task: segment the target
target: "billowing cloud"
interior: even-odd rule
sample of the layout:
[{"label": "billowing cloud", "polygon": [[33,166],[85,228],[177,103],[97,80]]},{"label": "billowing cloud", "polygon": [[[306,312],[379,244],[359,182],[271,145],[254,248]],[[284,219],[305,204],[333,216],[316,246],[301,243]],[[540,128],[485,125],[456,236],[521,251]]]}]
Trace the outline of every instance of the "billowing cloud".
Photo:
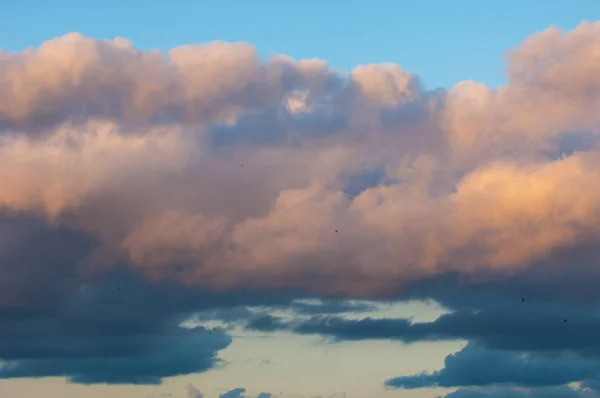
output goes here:
[{"label": "billowing cloud", "polygon": [[[231,342],[227,335],[178,326],[197,311],[216,311],[214,318],[247,319],[255,329],[289,327],[272,315],[235,313],[232,308],[250,305],[285,305],[298,297],[403,299],[409,297],[432,298],[460,310],[427,324],[412,324],[406,320],[351,320],[317,317],[293,327],[296,332],[329,334],[341,338],[464,339],[481,341],[491,349],[528,350],[574,349],[580,353],[597,348],[590,331],[598,330],[596,312],[563,326],[557,309],[538,313],[489,308],[474,314],[464,297],[481,294],[474,285],[492,286],[503,294],[528,291],[554,303],[593,302],[599,298],[593,279],[599,275],[600,211],[600,155],[598,144],[600,113],[600,23],[583,23],[566,34],[553,27],[530,37],[507,56],[509,83],[495,90],[475,82],[462,82],[449,90],[426,90],[419,77],[395,65],[362,65],[347,74],[332,71],[321,60],[295,60],[281,55],[262,61],[250,44],[217,42],[176,48],[167,53],[137,50],[127,39],[97,40],[72,33],[19,53],[0,53],[0,318],[7,319],[0,345],[1,377],[62,375],[80,382],[158,382],[162,377],[206,370],[215,364],[217,352]],[[497,323],[512,317],[540,332],[560,327],[564,330],[533,338]],[[337,303],[328,310],[296,305],[296,312],[315,314],[345,312]],[[173,366],[157,370],[149,355]],[[462,282],[466,295],[460,298],[452,277]],[[61,342],[76,341],[77,355]],[[104,336],[106,330],[118,330],[113,338]],[[430,289],[434,281],[443,281],[440,289]],[[229,314],[216,310],[228,306]]]},{"label": "billowing cloud", "polygon": [[[154,278],[176,277],[186,284],[222,289],[244,286],[256,288],[298,288],[325,294],[379,295],[426,277],[454,272],[470,277],[491,272],[507,275],[524,272],[539,262],[552,262],[557,252],[566,253],[597,240],[600,214],[598,185],[600,156],[596,149],[597,97],[593,49],[598,41],[598,24],[584,23],[564,36],[554,28],[531,37],[508,56],[510,82],[497,90],[466,81],[446,92],[424,90],[419,78],[392,64],[360,66],[346,76],[330,70],[321,61],[298,61],[280,56],[261,62],[252,46],[244,43],[215,43],[177,48],[167,53],[139,51],[124,38],[101,42],[72,33],[22,53],[4,53],[1,62],[0,118],[6,129],[2,136],[0,205],[8,211],[35,216],[88,233],[100,241],[106,254],[127,259],[136,267]],[[568,86],[564,77],[579,71],[577,81]]]}]

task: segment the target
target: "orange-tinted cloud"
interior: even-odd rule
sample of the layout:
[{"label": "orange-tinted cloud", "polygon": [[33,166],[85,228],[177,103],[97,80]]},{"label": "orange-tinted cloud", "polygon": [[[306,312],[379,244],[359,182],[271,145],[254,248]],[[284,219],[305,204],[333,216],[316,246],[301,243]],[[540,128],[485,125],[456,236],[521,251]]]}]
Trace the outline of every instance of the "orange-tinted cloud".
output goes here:
[{"label": "orange-tinted cloud", "polygon": [[[567,250],[599,240],[600,205],[600,154],[597,147],[600,95],[600,24],[584,23],[565,35],[554,27],[529,38],[508,55],[509,84],[494,90],[475,82],[460,82],[448,92],[426,92],[418,78],[395,65],[364,65],[343,76],[317,60],[296,61],[280,55],[262,63],[251,45],[218,43],[177,48],[167,54],[139,51],[127,40],[99,41],[72,34],[44,43],[39,49],[0,56],[0,125],[5,127],[0,146],[0,206],[12,212],[44,216],[51,222],[90,232],[102,242],[105,252],[128,259],[131,265],[157,278],[176,276],[184,283],[212,287],[297,287],[329,293],[370,294],[391,290],[416,279],[452,271],[466,276],[489,271],[513,274],[552,257],[557,250]],[[382,179],[365,179],[361,192],[349,194],[342,176],[380,169]]]}]

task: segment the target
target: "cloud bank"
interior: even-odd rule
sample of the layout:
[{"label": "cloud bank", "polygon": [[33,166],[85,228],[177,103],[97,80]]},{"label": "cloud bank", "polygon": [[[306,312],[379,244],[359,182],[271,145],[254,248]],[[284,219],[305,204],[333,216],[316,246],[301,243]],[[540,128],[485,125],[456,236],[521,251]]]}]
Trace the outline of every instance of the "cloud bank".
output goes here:
[{"label": "cloud bank", "polygon": [[317,60],[297,61],[281,56],[260,63],[253,47],[244,43],[216,43],[176,48],[167,53],[137,51],[126,39],[99,41],[72,34],[46,42],[36,50],[2,54],[0,116],[2,126],[0,205],[9,213],[46,218],[48,222],[92,235],[107,253],[126,260],[152,278],[176,277],[183,283],[219,289],[247,286],[258,288],[289,287],[346,295],[380,295],[425,277],[454,272],[468,277],[489,272],[509,276],[595,242],[599,215],[597,185],[600,157],[596,148],[598,83],[595,72],[598,24],[584,23],[565,35],[553,28],[531,37],[508,56],[510,84],[494,90],[474,82],[462,82],[447,92],[425,90],[417,77],[394,65],[366,65],[342,76]]},{"label": "cloud bank", "polygon": [[[592,304],[600,297],[592,281],[599,275],[600,211],[600,154],[598,147],[600,112],[600,23],[585,22],[567,33],[553,27],[532,36],[507,55],[509,83],[495,90],[467,80],[448,90],[427,90],[419,77],[393,64],[359,66],[347,75],[330,69],[320,60],[295,60],[281,55],[262,62],[251,44],[218,42],[178,47],[167,52],[137,50],[127,39],[97,40],[72,33],[19,53],[0,52],[0,316],[3,320],[0,377],[66,376],[77,382],[159,382],[163,377],[205,370],[213,366],[216,353],[231,342],[228,335],[178,327],[189,314],[212,307],[287,303],[293,297],[400,299],[411,297],[432,298],[454,307],[464,305],[452,286],[489,286],[501,294],[525,290],[563,305]],[[486,317],[458,312],[439,320],[439,330],[401,322],[376,338],[400,334],[480,339],[492,349],[533,349],[526,344],[561,345],[551,338],[539,340],[503,336],[469,331],[465,317]],[[450,370],[414,379],[400,379],[399,386],[454,382]],[[155,369],[148,358],[163,358],[170,368]],[[62,339],[77,341],[75,348],[63,348]],[[326,333],[321,324],[312,322],[311,330]],[[105,337],[110,325],[119,325],[113,336]],[[113,314],[110,300],[123,300]],[[264,317],[262,327],[280,327]],[[369,329],[369,320],[350,330]],[[582,377],[593,372],[580,363]]]}]

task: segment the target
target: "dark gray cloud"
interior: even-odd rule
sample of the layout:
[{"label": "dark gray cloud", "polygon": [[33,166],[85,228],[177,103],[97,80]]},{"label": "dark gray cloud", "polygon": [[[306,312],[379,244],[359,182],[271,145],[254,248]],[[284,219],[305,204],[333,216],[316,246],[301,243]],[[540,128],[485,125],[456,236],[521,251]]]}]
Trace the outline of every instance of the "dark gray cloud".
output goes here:
[{"label": "dark gray cloud", "polygon": [[[204,328],[182,329],[177,325],[198,311],[197,320],[247,321],[247,329],[268,331],[290,329],[297,333],[317,333],[343,340],[356,340],[368,338],[395,339],[407,342],[462,339],[480,342],[490,348],[552,352],[571,349],[591,358],[600,352],[597,340],[600,319],[597,307],[574,306],[568,303],[538,301],[536,297],[528,297],[526,304],[521,304],[519,293],[509,297],[508,290],[485,289],[477,285],[463,285],[461,291],[454,290],[451,282],[442,285],[450,299],[439,301],[454,302],[459,309],[432,322],[413,324],[405,319],[373,319],[351,320],[336,316],[319,316],[372,310],[371,304],[327,299],[315,302],[295,302],[294,297],[310,297],[299,291],[236,290],[218,293],[183,287],[172,280],[153,281],[119,267],[109,272],[92,272],[82,266],[97,247],[95,241],[84,234],[61,227],[52,227],[40,220],[5,217],[1,224],[0,269],[7,278],[17,278],[0,293],[4,306],[0,312],[0,357],[10,364],[0,372],[0,377],[30,377],[65,376],[76,383],[159,383],[162,377],[203,371],[215,365],[217,352],[231,343],[231,337],[218,332],[210,334]],[[300,315],[318,315],[302,321],[288,323],[268,313],[269,308],[290,310]],[[444,382],[448,377],[448,369],[439,374],[403,380],[403,386]],[[554,378],[556,383],[570,377],[568,370],[558,376],[547,368],[539,368],[540,377]],[[441,289],[429,294],[420,292],[422,298],[440,298]],[[562,322],[563,316],[569,318],[567,325]],[[414,298],[415,294],[406,294],[405,298]]]},{"label": "dark gray cloud", "polygon": [[199,327],[191,329],[179,327],[185,315],[167,311],[163,308],[152,309],[152,302],[146,302],[146,297],[131,297],[125,283],[123,292],[109,285],[110,289],[97,290],[91,285],[72,295],[61,305],[51,309],[40,308],[28,312],[0,312],[1,325],[0,336],[0,357],[8,364],[0,369],[0,378],[66,376],[71,382],[84,384],[99,383],[160,384],[162,378],[204,371],[218,364],[217,352],[231,344],[231,337],[222,333],[209,333],[205,328]]},{"label": "dark gray cloud", "polygon": [[[334,342],[369,339],[386,339],[412,343],[424,341],[465,340],[470,342],[463,350],[446,358],[445,367],[437,372],[398,377],[387,381],[387,387],[411,389],[430,387],[486,386],[504,384],[534,387],[545,386],[556,386],[587,380],[591,383],[600,376],[600,344],[597,337],[600,332],[600,308],[596,306],[586,306],[565,302],[546,302],[530,296],[523,304],[520,296],[513,296],[509,303],[504,295],[484,294],[479,305],[462,305],[463,309],[442,315],[434,321],[414,323],[407,319],[379,318],[348,319],[338,316],[313,316],[307,319],[299,318],[289,321],[269,315],[247,322],[247,329],[268,331],[286,330],[301,334],[319,334],[329,338]],[[466,288],[465,295],[477,299],[477,289],[473,292]]]},{"label": "dark gray cloud", "polygon": [[245,398],[245,394],[246,390],[245,388],[236,388],[219,395],[219,398]]},{"label": "dark gray cloud", "polygon": [[[435,298],[458,309],[431,322],[413,323],[405,319],[366,319],[356,320],[321,315],[372,311],[372,304],[329,299],[311,302],[292,301],[296,297],[311,297],[299,291],[229,291],[218,293],[183,287],[174,281],[151,281],[122,267],[108,274],[97,274],[81,268],[96,247],[94,241],[82,234],[60,227],[51,227],[36,219],[3,218],[0,231],[6,231],[0,252],[6,274],[12,269],[18,270],[25,281],[40,283],[38,289],[13,290],[4,302],[12,304],[15,297],[23,298],[24,307],[6,306],[0,313],[3,327],[0,331],[0,356],[10,364],[0,371],[0,377],[30,377],[65,376],[75,383],[132,383],[157,384],[165,377],[203,371],[217,364],[216,354],[231,343],[231,337],[219,332],[208,333],[205,328],[181,329],[178,324],[196,312],[196,320],[245,321],[247,329],[267,331],[286,329],[303,334],[317,333],[340,340],[395,339],[407,342],[465,339],[473,342],[468,348],[447,359],[445,368],[435,373],[394,378],[387,386],[414,388],[438,385],[447,387],[507,383],[533,386],[562,384],[585,379],[591,387],[598,376],[596,358],[600,352],[597,337],[600,326],[600,310],[595,306],[577,305],[567,302],[541,300],[535,295],[522,304],[510,283],[490,290],[476,284],[462,286],[462,290],[455,290],[452,280],[437,282],[443,289],[419,292],[421,298]],[[287,309],[298,315],[316,315],[307,319],[287,322],[268,313],[272,309]],[[577,352],[580,356],[570,361],[552,356],[565,350]],[[62,289],[42,289],[44,282],[55,281]],[[21,243],[40,241],[34,252]],[[524,352],[529,355],[529,363],[519,356]],[[403,298],[409,299],[417,296],[409,291]],[[567,325],[562,322],[563,317],[569,318]],[[39,269],[42,262],[48,267]]]},{"label": "dark gray cloud", "polygon": [[231,307],[217,308],[199,312],[194,315],[194,319],[199,322],[208,321],[220,321],[232,324],[236,323],[240,321],[252,319],[259,316],[259,312],[251,310],[243,305],[238,307]]},{"label": "dark gray cloud", "polygon": [[228,307],[216,308],[199,312],[194,315],[194,320],[199,322],[212,321],[219,321],[227,323],[231,328],[241,323],[245,325],[249,330],[260,330],[265,331],[270,327],[272,331],[285,325],[281,322],[277,322],[276,318],[269,314],[272,310],[282,310],[301,315],[332,314],[353,313],[372,312],[377,310],[376,306],[372,304],[364,302],[356,302],[343,300],[321,299],[314,299],[311,301],[293,300],[292,302],[287,301],[269,306],[261,306],[249,308],[248,306]]},{"label": "dark gray cloud", "polygon": [[48,226],[44,221],[31,217],[20,217],[5,215],[0,212],[0,310],[9,311],[16,311],[56,305],[71,290],[76,286],[77,280],[83,275],[83,261],[95,245],[95,240],[88,235],[59,226],[55,227]]},{"label": "dark gray cloud", "polygon": [[506,387],[481,389],[477,388],[463,388],[439,398],[596,398],[600,397],[599,393],[589,390],[571,388],[567,386],[561,386],[559,387],[547,387],[527,389]]},{"label": "dark gray cloud", "polygon": [[[520,298],[514,297],[512,303],[500,304],[479,310],[465,309],[445,314],[430,322],[412,323],[408,319],[378,318],[347,319],[337,316],[315,316],[305,320],[285,321],[271,317],[249,324],[251,328],[260,330],[262,326],[269,329],[278,328],[290,330],[302,334],[320,334],[338,340],[388,339],[411,343],[422,341],[461,340],[472,340],[480,342],[491,348],[513,350],[549,351],[571,349],[594,356],[600,347],[596,337],[600,329],[600,311],[598,307],[580,307],[557,303],[521,303]],[[562,322],[567,317],[568,323]]]},{"label": "dark gray cloud", "polygon": [[[8,364],[0,369],[0,378],[65,376],[73,383],[104,383],[159,384],[162,378],[204,371],[218,364],[217,353],[231,343],[231,337],[219,331],[211,332],[201,326],[191,329],[179,327],[180,323],[197,312],[196,321],[219,319],[228,322],[252,319],[264,328],[266,324],[261,319],[270,308],[288,309],[302,313],[335,313],[369,310],[365,304],[329,300],[310,304],[291,302],[294,297],[302,297],[301,293],[289,290],[208,292],[192,287],[186,288],[170,280],[152,281],[124,265],[114,264],[112,269],[94,269],[87,266],[88,261],[98,248],[96,241],[83,233],[58,226],[54,227],[39,219],[5,215],[0,221],[0,322],[0,358]],[[252,311],[245,306],[254,306],[259,310]]]},{"label": "dark gray cloud", "polygon": [[[476,309],[494,306],[516,299],[525,298],[529,302],[560,302],[584,307],[598,303],[600,297],[593,281],[600,277],[600,271],[594,264],[600,253],[599,247],[594,244],[576,246],[567,250],[555,250],[552,260],[538,262],[527,268],[510,275],[489,271],[471,275],[463,275],[449,272],[429,278],[423,278],[399,289],[391,298],[404,299],[410,298],[425,300],[434,300],[449,309]],[[569,270],[555,265],[564,261],[570,262]]]},{"label": "dark gray cloud", "polygon": [[376,311],[377,308],[372,304],[361,302],[354,302],[334,300],[322,300],[316,303],[294,302],[288,307],[296,313],[309,315],[318,314],[354,313],[361,312],[371,312]]},{"label": "dark gray cloud", "polygon": [[98,247],[95,241],[84,234],[59,226],[53,227],[40,220],[5,215],[0,220],[0,356],[6,364],[0,368],[0,378],[65,376],[73,383],[95,383],[159,384],[164,377],[201,372],[219,364],[217,353],[231,343],[232,337],[217,330],[210,333],[205,327],[183,328],[179,325],[195,312],[213,308],[221,312],[239,310],[241,304],[258,305],[278,305],[291,300],[282,292],[229,292],[213,293],[185,287],[166,281],[151,281],[127,268],[114,263],[112,270],[86,267],[87,261]]},{"label": "dark gray cloud", "polygon": [[585,380],[582,384],[582,387],[594,390],[600,393],[600,378],[596,379]]},{"label": "dark gray cloud", "polygon": [[[187,330],[175,326],[171,328],[165,328],[156,335],[135,335],[123,337],[108,338],[100,334],[87,337],[67,340],[61,335],[55,338],[45,335],[43,343],[34,344],[27,349],[39,355],[37,359],[11,359],[9,365],[0,370],[0,377],[6,378],[23,377],[41,377],[66,376],[70,382],[84,384],[108,383],[113,384],[160,384],[163,378],[205,371],[215,366],[218,362],[216,355],[218,351],[228,346],[231,342],[231,337],[223,334],[209,334],[202,328]],[[46,358],[39,358],[40,351],[46,351]],[[21,354],[17,347],[15,355]],[[49,348],[43,347],[45,343]]]},{"label": "dark gray cloud", "polygon": [[245,326],[246,329],[256,331],[271,332],[279,330],[284,329],[286,324],[277,317],[267,314],[263,314],[265,315],[258,316],[250,320]]},{"label": "dark gray cloud", "polygon": [[559,386],[600,376],[600,361],[584,358],[574,354],[556,353],[545,355],[537,353],[520,352],[497,350],[489,350],[482,346],[470,343],[457,353],[448,355],[444,362],[444,368],[438,371],[409,376],[396,377],[385,382],[386,387],[410,389],[429,387],[450,387],[473,386],[483,387],[498,384],[512,384],[531,387],[552,386]]},{"label": "dark gray cloud", "polygon": [[268,312],[275,310],[282,310],[291,311],[297,314],[305,315],[371,312],[376,311],[377,307],[373,304],[362,302],[356,302],[341,300],[324,299],[324,300],[313,299],[311,302],[296,300],[278,305],[249,308],[247,306],[226,308],[218,308],[207,311],[203,311],[196,314],[194,318],[200,321],[218,320],[228,323],[235,323],[239,321],[250,320],[253,322],[259,322],[265,316],[269,316]]}]

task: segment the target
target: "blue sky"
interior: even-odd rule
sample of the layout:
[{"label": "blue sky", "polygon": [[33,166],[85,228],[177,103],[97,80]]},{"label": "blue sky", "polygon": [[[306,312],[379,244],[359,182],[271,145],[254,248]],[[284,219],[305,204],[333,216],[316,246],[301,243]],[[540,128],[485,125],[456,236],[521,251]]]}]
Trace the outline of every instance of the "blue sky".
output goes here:
[{"label": "blue sky", "polygon": [[[0,397],[15,398],[200,398],[185,392],[189,382],[210,398],[242,386],[250,398],[266,391],[279,398],[321,397],[491,398],[600,397],[600,296],[596,288],[598,235],[600,170],[599,64],[600,24],[576,27],[583,21],[600,20],[598,1],[328,1],[84,1],[0,0],[0,49],[17,53],[55,39],[35,56],[0,57]],[[575,32],[580,39],[534,40],[537,65],[521,53],[521,62],[535,72],[530,80],[514,81],[496,96],[493,89],[504,84],[504,53],[552,25]],[[252,66],[253,52],[242,46],[209,46],[177,54],[169,64],[160,57],[135,58],[123,45],[83,40],[126,38],[139,50],[167,50],[186,44],[245,41],[253,45],[264,64]],[[347,77],[357,65],[392,63],[421,76],[426,88],[412,86],[412,77],[393,65],[364,68]],[[327,61],[323,65],[268,60],[274,54]],[[309,296],[336,299],[308,309],[294,300]],[[349,298],[352,309],[328,312],[327,306],[347,305]],[[449,97],[432,90],[438,87],[449,89]],[[196,329],[179,327],[182,318]],[[570,388],[577,381],[588,389]]]},{"label": "blue sky", "polygon": [[28,0],[20,2],[5,1],[0,29],[0,48],[7,50],[20,50],[28,46],[36,46],[46,40],[73,31],[95,38],[125,37],[142,49],[158,48],[164,50],[181,45],[218,40],[251,42],[263,55],[282,53],[298,58],[318,58],[327,60],[332,68],[348,70],[357,65],[368,63],[394,62],[413,72],[420,72],[429,87],[449,87],[461,80],[477,80],[493,86],[503,83],[503,52],[516,46],[526,37],[551,25],[571,30],[583,19],[592,21],[600,18],[600,8],[594,0],[565,1],[548,0],[482,2],[474,0],[442,1],[427,0],[416,2],[384,0],[375,2],[352,0],[342,2],[309,0],[298,2],[229,0],[124,2],[119,0],[91,1],[61,0],[56,1]]}]

